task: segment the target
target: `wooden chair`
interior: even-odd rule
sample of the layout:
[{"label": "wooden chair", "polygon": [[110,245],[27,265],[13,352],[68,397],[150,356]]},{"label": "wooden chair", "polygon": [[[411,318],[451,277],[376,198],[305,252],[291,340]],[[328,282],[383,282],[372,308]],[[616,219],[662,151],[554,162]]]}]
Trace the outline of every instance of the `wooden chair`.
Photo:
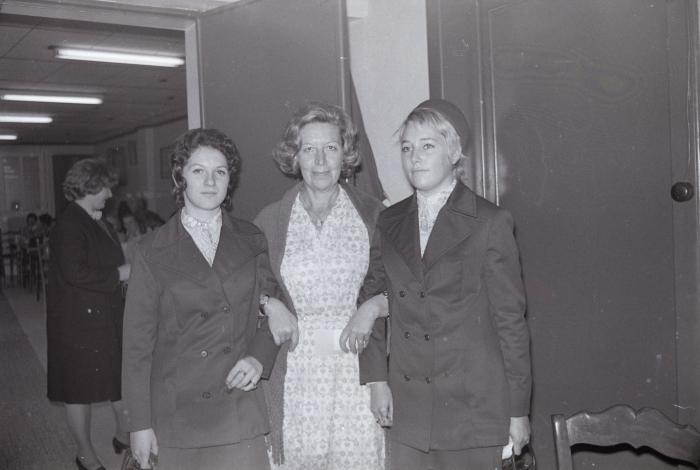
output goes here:
[{"label": "wooden chair", "polygon": [[8,285],[8,283],[15,284],[15,278],[18,259],[17,234],[16,232],[5,232],[0,229],[0,277],[2,277],[2,287]]},{"label": "wooden chair", "polygon": [[571,446],[578,444],[586,444],[601,447],[628,444],[636,449],[647,447],[675,460],[687,462],[700,469],[700,433],[692,426],[682,426],[672,421],[655,408],[644,408],[636,412],[627,405],[617,405],[598,413],[582,411],[567,418],[562,415],[552,415],[556,448],[557,466],[558,470],[573,470]]}]

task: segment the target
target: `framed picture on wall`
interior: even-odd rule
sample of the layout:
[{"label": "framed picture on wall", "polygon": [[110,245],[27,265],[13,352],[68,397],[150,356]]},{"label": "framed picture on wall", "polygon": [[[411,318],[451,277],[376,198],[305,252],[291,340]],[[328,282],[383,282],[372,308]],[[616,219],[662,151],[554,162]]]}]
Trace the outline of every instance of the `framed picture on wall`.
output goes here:
[{"label": "framed picture on wall", "polygon": [[172,152],[174,148],[174,145],[169,145],[160,149],[160,161],[159,159],[160,167],[160,179],[170,179],[171,175],[170,164],[170,157]]},{"label": "framed picture on wall", "polygon": [[117,170],[119,177],[119,181],[118,186],[127,186],[127,164],[126,149],[124,145],[118,145],[107,150],[107,160],[110,165]]},{"label": "framed picture on wall", "polygon": [[136,141],[128,141],[127,144],[128,164],[131,166],[136,166],[138,162]]}]

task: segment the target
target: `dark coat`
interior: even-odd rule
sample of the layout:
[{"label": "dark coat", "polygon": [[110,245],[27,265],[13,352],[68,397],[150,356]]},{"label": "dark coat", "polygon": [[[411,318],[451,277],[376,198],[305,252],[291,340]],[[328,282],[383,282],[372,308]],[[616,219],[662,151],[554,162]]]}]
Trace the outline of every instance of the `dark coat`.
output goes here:
[{"label": "dark coat", "polygon": [[100,226],[76,203],[70,202],[52,230],[49,244],[50,262],[47,292],[47,327],[48,399],[69,403],[89,403],[120,399],[121,349],[122,320],[124,304],[119,278],[118,267],[124,263],[124,257],[115,232],[110,229],[112,237],[108,234],[106,225]]},{"label": "dark coat", "polygon": [[230,217],[224,212],[219,242],[213,265],[209,265],[182,224],[179,211],[165,225],[144,236],[137,246],[127,298],[124,325],[123,387],[125,426],[130,431],[153,428],[160,446],[185,448],[204,447],[236,443],[269,432],[269,426],[263,393],[260,388],[248,392],[226,389],[225,378],[237,361],[246,356],[254,356],[264,367],[263,377],[268,376],[278,351],[265,320],[258,329],[259,297],[261,293],[278,296],[277,284],[270,269],[265,236],[253,224]]},{"label": "dark coat", "polygon": [[507,444],[510,417],[529,415],[531,381],[528,329],[525,320],[525,300],[518,250],[514,239],[512,218],[508,212],[477,196],[465,186],[459,183],[439,213],[422,258],[420,253],[417,200],[415,194],[385,210],[378,220],[382,258],[390,299],[391,346],[388,371],[385,358],[386,348],[381,327],[374,332],[361,364],[362,381],[388,381],[392,391],[394,407],[392,439],[421,450],[454,450]]}]

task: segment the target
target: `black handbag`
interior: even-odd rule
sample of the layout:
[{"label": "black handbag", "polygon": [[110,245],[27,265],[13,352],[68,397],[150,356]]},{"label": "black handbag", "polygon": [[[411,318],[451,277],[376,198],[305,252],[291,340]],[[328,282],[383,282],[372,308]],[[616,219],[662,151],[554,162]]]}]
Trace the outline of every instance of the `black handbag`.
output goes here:
[{"label": "black handbag", "polygon": [[513,454],[502,461],[502,470],[536,470],[536,461],[534,453],[530,446],[525,446],[520,455]]}]

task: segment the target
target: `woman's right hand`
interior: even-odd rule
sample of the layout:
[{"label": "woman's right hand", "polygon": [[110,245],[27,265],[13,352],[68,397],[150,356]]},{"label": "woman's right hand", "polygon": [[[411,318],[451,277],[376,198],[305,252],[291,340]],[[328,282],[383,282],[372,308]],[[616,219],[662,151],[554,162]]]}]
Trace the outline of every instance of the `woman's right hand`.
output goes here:
[{"label": "woman's right hand", "polygon": [[130,276],[131,268],[129,262],[118,267],[119,276],[119,280],[122,281],[126,281],[128,280]]},{"label": "woman's right hand", "polygon": [[371,411],[374,416],[377,423],[378,424],[383,427],[390,427],[393,423],[393,399],[391,391],[386,381],[369,383],[370,391],[370,405]]},{"label": "woman's right hand", "polygon": [[280,300],[271,297],[268,301],[264,308],[264,312],[268,319],[268,325],[276,345],[280,345],[287,341],[290,341],[289,351],[293,351],[296,348],[299,338],[298,324],[297,319]]},{"label": "woman's right hand", "polygon": [[151,465],[149,461],[151,454],[156,455],[158,454],[158,446],[156,437],[153,429],[151,428],[133,432],[130,433],[130,439],[131,451],[142,469],[151,468]]}]

